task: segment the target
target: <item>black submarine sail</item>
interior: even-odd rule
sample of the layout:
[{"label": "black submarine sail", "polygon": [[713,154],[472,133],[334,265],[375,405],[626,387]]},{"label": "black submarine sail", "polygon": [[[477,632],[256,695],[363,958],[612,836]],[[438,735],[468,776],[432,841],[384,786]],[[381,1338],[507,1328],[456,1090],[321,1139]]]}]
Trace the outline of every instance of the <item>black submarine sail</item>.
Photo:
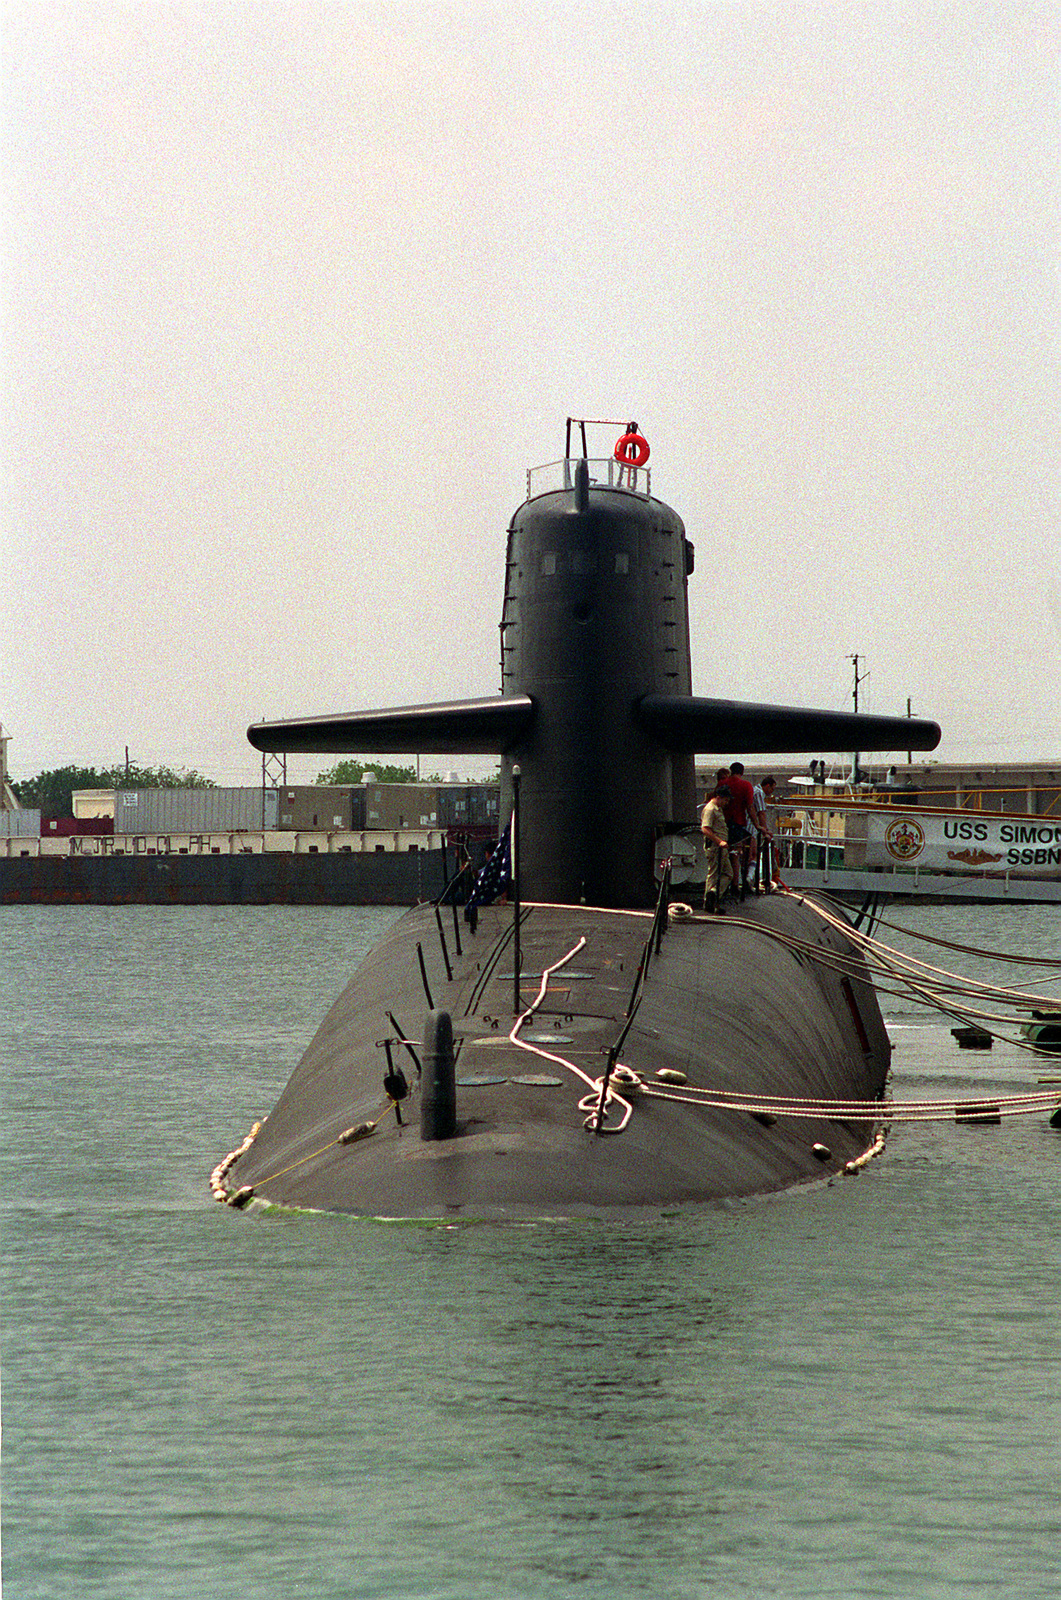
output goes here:
[{"label": "black submarine sail", "polygon": [[562,460],[528,473],[528,497],[512,518],[507,539],[500,696],[253,725],[247,735],[261,751],[498,753],[502,766],[502,812],[520,795],[516,904],[483,907],[475,935],[435,907],[413,908],[369,957],[324,1021],[269,1119],[214,1171],[216,1197],[392,1215],[510,1216],[671,1204],[769,1190],[821,1174],[822,1162],[859,1160],[867,1145],[867,1120],[836,1123],[821,1106],[874,1101],[882,1092],[891,1052],[872,987],[842,931],[795,896],[761,896],[736,917],[669,920],[654,874],[654,842],[663,830],[695,819],[694,752],[934,748],[941,734],[935,723],[692,696],[687,593],[694,553],[680,517],[650,493],[647,442],[632,423],[607,459],[572,455]]}]

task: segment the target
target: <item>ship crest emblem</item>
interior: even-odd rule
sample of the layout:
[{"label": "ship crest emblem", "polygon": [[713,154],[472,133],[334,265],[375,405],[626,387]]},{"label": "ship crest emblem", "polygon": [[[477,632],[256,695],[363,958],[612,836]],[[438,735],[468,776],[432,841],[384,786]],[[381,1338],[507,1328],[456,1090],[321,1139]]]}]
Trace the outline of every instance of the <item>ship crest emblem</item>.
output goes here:
[{"label": "ship crest emblem", "polygon": [[885,830],[885,844],[890,856],[901,862],[908,862],[914,860],[924,850],[925,834],[920,824],[908,817],[891,822]]}]

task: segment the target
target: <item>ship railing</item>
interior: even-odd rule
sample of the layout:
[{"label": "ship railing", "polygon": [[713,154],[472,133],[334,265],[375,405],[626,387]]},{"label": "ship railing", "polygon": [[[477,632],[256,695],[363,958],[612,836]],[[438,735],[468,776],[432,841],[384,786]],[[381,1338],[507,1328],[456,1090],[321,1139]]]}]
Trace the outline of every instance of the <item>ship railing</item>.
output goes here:
[{"label": "ship railing", "polygon": [[1013,815],[1061,816],[1061,790],[1056,785],[1040,786],[1029,784],[1011,787],[966,785],[951,788],[929,789],[915,787],[905,792],[899,787],[877,787],[873,796],[873,802],[899,808],[910,807],[912,797],[920,808],[972,811],[979,813],[1003,812]]},{"label": "ship railing", "polygon": [[[590,487],[600,487],[632,493],[641,498],[649,498],[651,490],[651,469],[621,464],[612,457],[587,459]],[[570,457],[527,469],[527,499],[548,493],[573,490],[576,465],[581,458]]]},{"label": "ship railing", "polygon": [[829,777],[821,787],[818,781],[797,776],[787,781],[802,790],[802,799],[839,807],[870,809],[875,807],[936,809],[1050,816],[1061,816],[1061,788],[1056,781],[1042,784],[1029,782],[1011,786],[966,781],[950,786],[925,786],[925,780],[915,773],[911,778],[896,777],[890,781],[874,777],[853,785],[849,778]]},{"label": "ship railing", "polygon": [[[1061,894],[1061,825],[1055,815],[1019,813],[969,813],[959,808],[906,808],[897,816],[898,808],[883,803],[809,797],[805,800],[780,802],[774,806],[777,824],[775,836],[782,871],[811,875],[816,883],[842,887],[845,877],[857,874],[880,880],[882,888],[890,881],[916,882],[926,876],[935,880],[993,881],[1039,886],[1048,900]],[[910,822],[910,849],[903,858],[901,837],[889,844],[878,819],[889,816],[896,818],[890,829]]]}]

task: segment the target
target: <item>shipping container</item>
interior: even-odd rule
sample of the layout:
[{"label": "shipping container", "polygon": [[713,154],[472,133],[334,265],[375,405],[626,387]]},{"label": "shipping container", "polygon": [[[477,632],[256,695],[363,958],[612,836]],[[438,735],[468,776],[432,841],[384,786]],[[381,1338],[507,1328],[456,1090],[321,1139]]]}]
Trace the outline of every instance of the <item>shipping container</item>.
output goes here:
[{"label": "shipping container", "polygon": [[499,815],[499,785],[467,784],[463,785],[445,784],[438,788],[438,826],[449,828],[484,825],[496,823]]},{"label": "shipping container", "polygon": [[82,835],[113,835],[113,817],[109,815],[83,817],[47,818],[43,819],[40,830],[42,837],[72,837]]},{"label": "shipping container", "polygon": [[438,826],[438,786],[430,784],[390,784],[370,783],[365,785],[365,828],[389,830]]},{"label": "shipping container", "polygon": [[0,811],[0,837],[11,838],[32,838],[39,837],[41,830],[41,813],[39,809],[21,808],[9,811]]},{"label": "shipping container", "polygon": [[306,831],[310,830],[349,831],[352,827],[364,825],[355,822],[351,788],[343,786],[286,786],[280,790],[279,828],[284,831]]},{"label": "shipping container", "polygon": [[479,784],[389,784],[369,783],[364,785],[365,811],[363,826],[367,829],[445,828],[496,823],[499,813],[499,786]]},{"label": "shipping container", "polygon": [[115,789],[73,790],[72,795],[72,804],[73,816],[77,819],[97,818],[102,816],[113,819],[115,808]]},{"label": "shipping container", "polygon": [[278,827],[279,795],[276,789],[246,788],[118,790],[116,794],[114,828],[115,834],[173,833],[273,829]]}]

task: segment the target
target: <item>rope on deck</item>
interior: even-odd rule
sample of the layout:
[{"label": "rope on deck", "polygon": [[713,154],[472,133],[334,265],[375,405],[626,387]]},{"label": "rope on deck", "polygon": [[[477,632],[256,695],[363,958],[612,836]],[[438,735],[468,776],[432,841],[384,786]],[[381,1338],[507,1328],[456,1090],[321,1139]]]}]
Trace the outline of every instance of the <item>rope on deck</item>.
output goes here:
[{"label": "rope on deck", "polygon": [[[583,935],[566,954],[543,970],[538,993],[530,1005],[517,1020],[508,1037],[514,1046],[565,1068],[583,1081],[592,1092],[579,1100],[579,1110],[590,1114],[585,1125],[593,1121],[593,1131],[620,1133],[625,1129],[632,1113],[632,1106],[602,1077],[595,1080],[567,1058],[545,1050],[518,1037],[521,1027],[531,1018],[546,996],[550,976],[561,969],[586,945],[587,939]],[[621,1109],[621,1122],[605,1127],[606,1108],[614,1103]]]}]

